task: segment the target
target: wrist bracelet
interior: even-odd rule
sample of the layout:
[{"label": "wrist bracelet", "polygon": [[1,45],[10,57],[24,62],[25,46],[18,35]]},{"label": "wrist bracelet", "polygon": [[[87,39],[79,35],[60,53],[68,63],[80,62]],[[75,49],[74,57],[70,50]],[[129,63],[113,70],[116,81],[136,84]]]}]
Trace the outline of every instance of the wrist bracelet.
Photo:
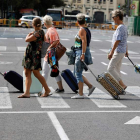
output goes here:
[{"label": "wrist bracelet", "polygon": [[84,54],[85,56],[85,53],[81,53]]}]

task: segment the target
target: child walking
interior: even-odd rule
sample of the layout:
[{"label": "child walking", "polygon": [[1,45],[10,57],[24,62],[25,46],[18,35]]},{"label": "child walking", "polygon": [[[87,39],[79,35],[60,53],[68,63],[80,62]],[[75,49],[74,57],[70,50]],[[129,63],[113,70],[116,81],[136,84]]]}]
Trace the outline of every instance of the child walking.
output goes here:
[{"label": "child walking", "polygon": [[35,30],[27,35],[25,41],[28,42],[29,42],[26,49],[22,63],[23,68],[24,66],[25,78],[26,76],[25,85],[26,88],[25,91],[22,95],[18,96],[18,98],[30,98],[30,87],[32,82],[31,75],[32,71],[35,76],[40,82],[44,88],[45,89],[45,93],[43,93],[47,96],[49,96],[51,91],[48,86],[45,79],[44,78],[40,73],[39,71],[42,70],[41,63],[41,50],[44,39],[45,41],[45,36],[44,32],[41,28],[41,22],[40,18],[34,18],[32,24],[32,25]]}]

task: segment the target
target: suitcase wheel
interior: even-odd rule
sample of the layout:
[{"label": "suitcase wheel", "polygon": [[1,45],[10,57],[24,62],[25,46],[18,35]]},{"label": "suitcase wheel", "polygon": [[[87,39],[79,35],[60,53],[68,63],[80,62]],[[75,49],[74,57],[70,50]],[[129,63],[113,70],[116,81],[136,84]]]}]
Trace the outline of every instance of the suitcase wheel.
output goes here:
[{"label": "suitcase wheel", "polygon": [[127,94],[126,93],[126,91],[123,91],[123,95]]},{"label": "suitcase wheel", "polygon": [[115,99],[119,100],[121,98],[117,95],[113,96]]},{"label": "suitcase wheel", "polygon": [[40,91],[38,94],[38,96],[39,98],[42,94]]}]

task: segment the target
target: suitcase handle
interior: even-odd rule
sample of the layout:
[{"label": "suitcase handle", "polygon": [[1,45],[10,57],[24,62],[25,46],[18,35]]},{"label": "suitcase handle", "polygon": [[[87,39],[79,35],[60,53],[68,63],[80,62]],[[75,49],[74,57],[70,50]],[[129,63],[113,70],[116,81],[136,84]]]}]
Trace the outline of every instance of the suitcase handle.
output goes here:
[{"label": "suitcase handle", "polygon": [[132,63],[135,68],[136,66],[129,57],[128,55],[127,57],[131,63]]},{"label": "suitcase handle", "polygon": [[4,74],[0,72],[1,75],[4,76]]},{"label": "suitcase handle", "polygon": [[97,81],[98,78],[97,77],[87,65],[83,60],[82,61],[87,68],[88,70],[89,68],[89,70],[96,79]]}]

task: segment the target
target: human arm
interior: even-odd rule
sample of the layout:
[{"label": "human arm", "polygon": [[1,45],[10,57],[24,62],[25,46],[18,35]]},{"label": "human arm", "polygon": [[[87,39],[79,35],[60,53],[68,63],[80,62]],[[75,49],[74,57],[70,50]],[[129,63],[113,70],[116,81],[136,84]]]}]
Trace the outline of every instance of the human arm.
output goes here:
[{"label": "human arm", "polygon": [[126,51],[125,57],[127,57],[129,55],[128,52],[128,46],[127,44]]},{"label": "human arm", "polygon": [[86,31],[82,28],[79,32],[79,37],[81,38],[82,42],[82,54],[80,60],[81,58],[81,61],[85,59],[85,55],[87,44]]},{"label": "human arm", "polygon": [[25,39],[26,42],[31,42],[36,40],[37,39],[34,34],[33,32],[32,32],[28,34]]},{"label": "human arm", "polygon": [[113,46],[113,47],[108,55],[108,59],[110,60],[111,59],[113,55],[115,50],[120,42],[120,40],[116,40]]}]

